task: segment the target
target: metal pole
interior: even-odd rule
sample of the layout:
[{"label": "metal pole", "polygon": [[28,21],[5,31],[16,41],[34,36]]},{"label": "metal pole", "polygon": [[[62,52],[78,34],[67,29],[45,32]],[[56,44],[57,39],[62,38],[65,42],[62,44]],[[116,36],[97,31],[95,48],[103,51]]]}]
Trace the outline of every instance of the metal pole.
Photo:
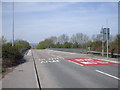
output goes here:
[{"label": "metal pole", "polygon": [[109,53],[108,48],[108,42],[109,38],[108,37],[109,30],[110,29],[106,28],[106,32],[107,36],[106,34],[107,38],[107,60],[108,58],[108,51]]},{"label": "metal pole", "polygon": [[[108,39],[107,41],[107,60],[108,58]],[[108,35],[107,34],[107,36],[108,36]]]},{"label": "metal pole", "polygon": [[106,20],[106,31],[107,43],[107,60],[108,58],[108,32],[109,34],[108,25],[108,20]]},{"label": "metal pole", "polygon": [[101,30],[102,38],[102,56],[104,56],[104,31],[103,26]]},{"label": "metal pole", "polygon": [[13,1],[13,26],[12,37],[12,46],[14,46],[14,0]]},{"label": "metal pole", "polygon": [[102,56],[104,56],[104,41],[102,41]]}]

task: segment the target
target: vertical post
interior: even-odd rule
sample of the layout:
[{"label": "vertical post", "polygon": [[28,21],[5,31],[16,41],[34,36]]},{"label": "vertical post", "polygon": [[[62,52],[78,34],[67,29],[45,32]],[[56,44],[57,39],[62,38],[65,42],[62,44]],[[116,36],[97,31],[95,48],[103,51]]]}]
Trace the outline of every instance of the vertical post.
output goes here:
[{"label": "vertical post", "polygon": [[108,29],[106,30],[107,32],[107,60],[108,58]]},{"label": "vertical post", "polygon": [[108,58],[108,39],[107,41],[107,60]]},{"label": "vertical post", "polygon": [[104,30],[103,26],[101,30],[102,42],[102,56],[104,56]]},{"label": "vertical post", "polygon": [[109,37],[109,28],[107,28],[106,31],[107,43],[107,58],[108,60],[108,56],[109,52],[108,49]]},{"label": "vertical post", "polygon": [[108,53],[109,55],[108,47],[108,43],[109,37],[108,39],[109,35],[109,31],[108,24],[108,20],[106,20],[106,33],[107,45],[107,60],[108,58]]},{"label": "vertical post", "polygon": [[104,41],[102,41],[102,56],[104,56]]},{"label": "vertical post", "polygon": [[14,0],[13,1],[13,23],[11,24],[13,24],[12,37],[12,46],[14,46]]}]

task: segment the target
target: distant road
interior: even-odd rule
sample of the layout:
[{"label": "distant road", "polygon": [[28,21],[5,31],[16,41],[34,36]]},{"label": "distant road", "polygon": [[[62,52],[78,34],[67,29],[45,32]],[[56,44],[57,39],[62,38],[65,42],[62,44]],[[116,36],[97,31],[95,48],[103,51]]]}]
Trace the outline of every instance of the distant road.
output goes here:
[{"label": "distant road", "polygon": [[87,53],[88,50],[86,49],[72,48],[47,48],[50,50],[54,50],[63,51],[70,52],[83,53]]},{"label": "distant road", "polygon": [[[76,63],[76,61],[75,60],[79,60],[77,61],[83,60],[80,58],[91,58],[87,60],[95,59],[93,58],[101,59],[101,58],[96,56],[94,57],[93,55],[81,54],[66,52],[50,50],[34,50],[36,49],[32,50],[34,59],[36,64],[38,74],[40,82],[41,88],[118,88],[118,82],[120,79],[118,76],[118,64],[113,64],[118,62],[115,61],[111,62],[109,62],[109,60],[102,61],[107,58],[103,58],[103,56],[101,61],[99,61],[99,60],[95,62],[84,62]],[[98,63],[105,64],[107,65],[98,65],[97,66],[96,62]],[[70,61],[71,60],[65,60],[68,59],[75,59]],[[74,58],[79,58],[77,59]],[[96,65],[94,65],[95,63]],[[82,63],[84,64],[81,64]]]}]

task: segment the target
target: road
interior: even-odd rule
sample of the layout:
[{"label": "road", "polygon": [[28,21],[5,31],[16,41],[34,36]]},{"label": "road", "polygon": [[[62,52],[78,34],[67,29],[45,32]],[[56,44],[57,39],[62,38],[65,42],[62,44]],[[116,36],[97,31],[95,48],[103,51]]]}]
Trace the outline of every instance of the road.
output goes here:
[{"label": "road", "polygon": [[81,54],[66,52],[59,51],[47,50],[49,49],[42,50],[38,50],[34,49],[33,51],[32,49],[32,54],[34,58],[37,70],[38,76],[38,77],[40,81],[41,88],[118,88],[118,83],[120,79],[118,76],[118,66],[117,64],[101,65],[92,65],[88,66],[82,65],[65,59],[83,58],[97,58],[91,55]]}]

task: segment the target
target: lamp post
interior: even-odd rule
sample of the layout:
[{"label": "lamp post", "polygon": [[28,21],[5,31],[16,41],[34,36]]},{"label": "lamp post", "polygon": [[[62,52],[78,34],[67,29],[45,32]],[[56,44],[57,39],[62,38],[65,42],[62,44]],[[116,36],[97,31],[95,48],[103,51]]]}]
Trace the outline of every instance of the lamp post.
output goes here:
[{"label": "lamp post", "polygon": [[14,46],[14,0],[13,1],[13,20],[12,25],[13,23],[12,34],[12,46]]}]

